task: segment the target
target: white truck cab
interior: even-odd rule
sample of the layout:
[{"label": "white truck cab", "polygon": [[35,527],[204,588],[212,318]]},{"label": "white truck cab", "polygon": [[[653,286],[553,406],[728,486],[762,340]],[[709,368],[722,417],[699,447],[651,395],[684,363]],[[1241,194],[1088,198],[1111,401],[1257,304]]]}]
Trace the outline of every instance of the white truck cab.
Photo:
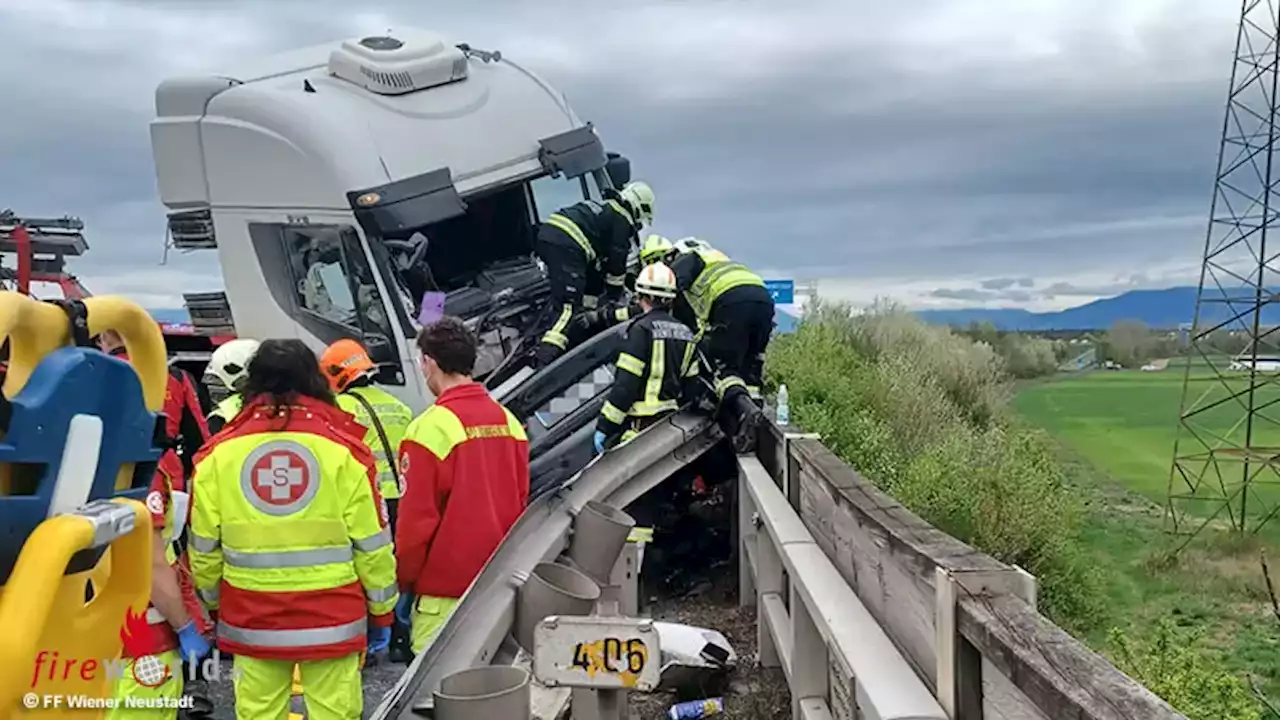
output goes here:
[{"label": "white truck cab", "polygon": [[318,350],[343,336],[361,340],[384,369],[377,382],[420,412],[433,400],[418,369],[413,343],[424,293],[444,293],[444,311],[475,323],[495,356],[481,359],[480,375],[497,364],[522,312],[540,311],[546,276],[531,255],[537,224],[552,212],[629,180],[629,161],[606,151],[591,124],[580,121],[559,91],[501,55],[453,43],[427,30],[405,29],[388,34],[314,46],[201,77],[168,79],[158,87],[151,139],[160,196],[168,211],[172,245],[183,250],[217,250],[226,292],[186,294],[185,299],[194,324],[204,332],[262,339],[297,337]]}]

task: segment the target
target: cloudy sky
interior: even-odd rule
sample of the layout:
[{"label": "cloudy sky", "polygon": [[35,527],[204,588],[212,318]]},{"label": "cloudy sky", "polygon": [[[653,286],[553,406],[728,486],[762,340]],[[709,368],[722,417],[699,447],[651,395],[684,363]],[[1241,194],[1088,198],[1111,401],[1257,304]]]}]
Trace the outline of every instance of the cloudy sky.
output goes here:
[{"label": "cloudy sky", "polygon": [[153,307],[178,305],[182,290],[217,288],[219,279],[208,254],[161,263],[165,216],[156,198],[147,128],[155,84],[166,76],[217,68],[228,60],[408,25],[428,26],[481,48],[493,49],[537,71],[565,92],[582,117],[596,122],[610,147],[626,153],[659,195],[658,232],[704,236],[770,277],[816,280],[822,294],[864,300],[887,295],[917,306],[1021,305],[1038,309],[1066,306],[1132,288],[1196,283],[1239,5],[1230,0],[809,0],[797,5],[749,0],[633,0],[629,2],[474,0],[467,2],[296,0],[1,0],[0,84],[5,99],[0,128],[0,205],[26,215],[78,214],[87,222],[92,256],[74,268],[95,293],[124,292]]}]

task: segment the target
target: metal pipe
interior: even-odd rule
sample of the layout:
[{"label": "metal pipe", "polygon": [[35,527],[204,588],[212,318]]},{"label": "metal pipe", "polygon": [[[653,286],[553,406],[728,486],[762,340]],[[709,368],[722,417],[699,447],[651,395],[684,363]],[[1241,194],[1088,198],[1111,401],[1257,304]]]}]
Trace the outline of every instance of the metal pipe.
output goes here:
[{"label": "metal pipe", "polygon": [[597,500],[587,502],[574,518],[573,531],[567,555],[572,563],[597,583],[603,585],[608,583],[613,569],[632,529],[636,524],[635,520],[625,512]]},{"label": "metal pipe", "polygon": [[501,718],[505,720],[527,720],[531,717],[530,696],[530,674],[521,667],[494,665],[470,668],[445,677],[441,681],[439,689],[434,692],[434,720],[487,720]]},{"label": "metal pipe", "polygon": [[516,641],[526,650],[532,653],[534,630],[543,619],[549,616],[589,616],[601,594],[600,586],[583,572],[566,565],[544,562],[535,566],[528,580],[519,588],[514,633]]}]

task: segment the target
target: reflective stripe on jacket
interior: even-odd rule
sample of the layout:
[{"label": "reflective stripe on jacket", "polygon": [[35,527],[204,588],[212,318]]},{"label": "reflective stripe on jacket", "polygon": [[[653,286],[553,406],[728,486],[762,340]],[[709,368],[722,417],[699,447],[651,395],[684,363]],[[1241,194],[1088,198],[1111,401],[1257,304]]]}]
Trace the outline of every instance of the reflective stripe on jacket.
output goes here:
[{"label": "reflective stripe on jacket", "polygon": [[435,404],[411,423],[400,445],[400,470],[406,489],[399,502],[396,536],[397,566],[400,586],[422,596],[457,598],[466,590],[523,511],[529,492],[528,440],[523,427],[513,415],[493,399],[481,384],[472,382],[446,390],[436,399]]},{"label": "reflective stripe on jacket", "polygon": [[608,199],[602,203],[594,200],[584,201],[562,209],[547,218],[546,224],[556,228],[566,234],[583,250],[589,265],[597,262],[604,275],[607,297],[617,297],[625,283],[626,263],[636,232],[636,222],[624,204],[615,199]]},{"label": "reflective stripe on jacket", "polygon": [[717,299],[729,290],[744,286],[765,287],[762,278],[744,266],[731,260],[723,253],[717,250],[698,249],[678,255],[671,264],[683,300],[688,306],[697,322],[699,332],[706,331],[712,308]]},{"label": "reflective stripe on jacket", "polygon": [[[397,458],[400,441],[413,418],[412,411],[396,397],[379,388],[372,386],[350,388],[336,397],[340,408],[349,413],[367,430],[363,437],[364,442],[375,458],[379,488],[384,499],[397,499],[403,494],[389,463]],[[351,395],[359,394],[372,408],[382,426],[392,456],[388,458],[388,453],[365,405]]]},{"label": "reflective stripe on jacket", "polygon": [[365,431],[349,415],[321,401],[303,398],[278,414],[261,399],[251,401],[196,460],[189,551],[198,594],[209,607],[218,609],[218,645],[224,651],[249,657],[301,661],[341,657],[365,649],[368,623],[389,627],[398,595],[385,504],[376,488],[373,456],[357,439]]},{"label": "reflective stripe on jacket", "polygon": [[692,385],[699,372],[694,335],[688,327],[674,318],[667,310],[656,308],[634,320],[628,327],[617,360],[614,381],[597,423],[597,429],[611,437],[619,435],[627,418],[652,417],[679,409],[683,396],[692,390]]}]

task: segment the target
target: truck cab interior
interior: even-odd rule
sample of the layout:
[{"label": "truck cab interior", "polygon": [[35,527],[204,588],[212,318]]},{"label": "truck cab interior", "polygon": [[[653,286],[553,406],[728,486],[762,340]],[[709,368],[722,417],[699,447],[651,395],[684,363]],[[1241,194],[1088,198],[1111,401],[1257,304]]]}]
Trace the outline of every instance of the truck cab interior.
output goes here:
[{"label": "truck cab interior", "polygon": [[416,189],[420,196],[398,198],[395,190],[387,189],[389,210],[361,212],[356,201],[357,217],[370,238],[380,238],[394,276],[412,318],[419,318],[431,293],[443,294],[442,313],[466,319],[483,342],[476,375],[482,378],[509,358],[545,309],[548,292],[545,271],[533,253],[538,226],[553,212],[586,199],[602,199],[602,189],[614,186],[612,174],[630,177],[625,158],[616,155],[605,167],[574,178],[547,174],[458,199],[455,206],[435,196],[425,181]]}]

